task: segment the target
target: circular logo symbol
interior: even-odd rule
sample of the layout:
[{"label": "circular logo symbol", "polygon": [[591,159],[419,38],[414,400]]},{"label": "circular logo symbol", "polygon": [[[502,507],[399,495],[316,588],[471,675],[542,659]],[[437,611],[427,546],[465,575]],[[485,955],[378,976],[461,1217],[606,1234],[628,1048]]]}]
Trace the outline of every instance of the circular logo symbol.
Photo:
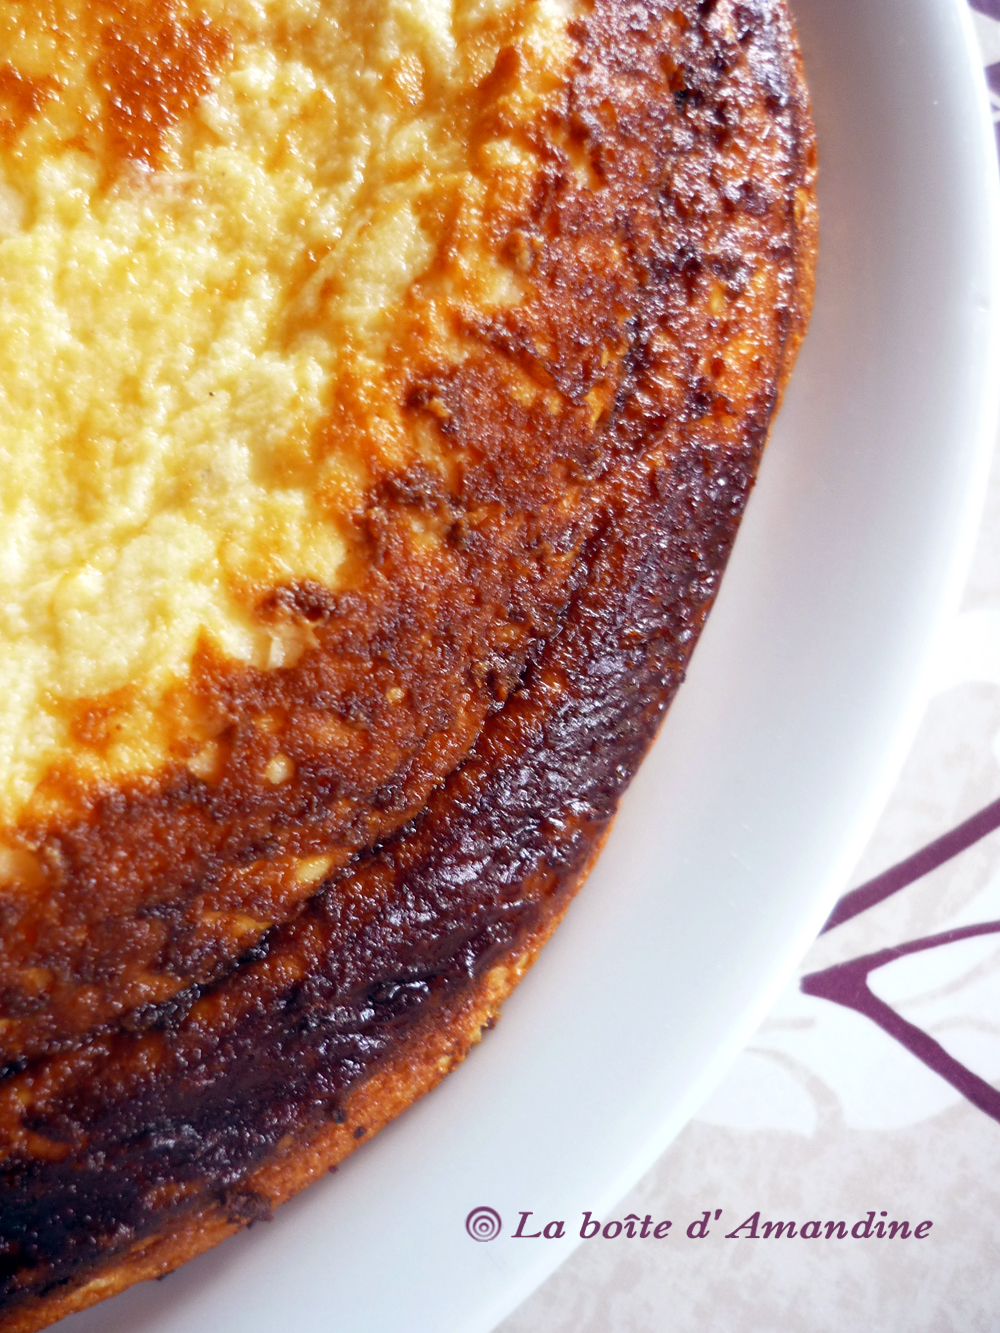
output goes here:
[{"label": "circular logo symbol", "polygon": [[483,1206],[473,1209],[468,1215],[465,1222],[466,1230],[470,1237],[477,1241],[485,1242],[494,1240],[499,1235],[502,1225],[502,1220],[498,1212],[492,1208]]}]

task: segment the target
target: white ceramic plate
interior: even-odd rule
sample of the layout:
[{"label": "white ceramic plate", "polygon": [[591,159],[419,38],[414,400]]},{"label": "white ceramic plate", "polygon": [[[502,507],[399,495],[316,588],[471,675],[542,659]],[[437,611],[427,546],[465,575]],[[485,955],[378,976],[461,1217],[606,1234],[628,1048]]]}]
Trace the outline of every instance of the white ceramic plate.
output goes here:
[{"label": "white ceramic plate", "polygon": [[[507,1007],[504,1019],[461,1070],[324,1183],[285,1206],[271,1226],[255,1228],[158,1284],[148,1284],[65,1324],[66,1333],[273,1333],[485,1333],[568,1254],[572,1239],[525,1243],[508,1238],[520,1209],[551,1220],[608,1211],[679,1129],[765,1012],[814,935],[859,851],[913,733],[931,637],[956,595],[974,530],[992,436],[996,314],[994,149],[964,0],[795,0],[820,138],[822,242],[816,315],[720,598],[669,723],[628,795],[604,856],[558,935]],[[469,1239],[463,1221],[478,1204],[500,1211],[505,1233],[490,1245]]]}]

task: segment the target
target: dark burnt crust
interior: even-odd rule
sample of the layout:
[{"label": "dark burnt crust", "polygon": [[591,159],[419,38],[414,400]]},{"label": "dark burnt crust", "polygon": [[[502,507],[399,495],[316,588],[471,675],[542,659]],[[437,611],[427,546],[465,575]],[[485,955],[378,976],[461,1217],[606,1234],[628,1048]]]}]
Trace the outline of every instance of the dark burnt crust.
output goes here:
[{"label": "dark burnt crust", "polygon": [[5,1333],[32,1333],[65,1316],[83,1310],[137,1282],[160,1277],[248,1225],[273,1215],[273,1209],[309,1184],[319,1180],[456,1067],[496,1023],[502,1003],[524,975],[561,919],[549,916],[509,959],[481,975],[476,984],[457,992],[451,1002],[423,1013],[372,1076],[349,1093],[340,1112],[327,1122],[303,1127],[300,1132],[285,1136],[276,1153],[235,1188],[209,1198],[192,1211],[99,1264],[81,1283],[68,1282],[41,1296],[30,1296],[0,1316]]},{"label": "dark burnt crust", "polygon": [[[0,961],[0,1061],[14,1062],[74,1043],[132,1010],[220,976],[272,925],[294,918],[316,887],[294,878],[294,858],[332,852],[335,870],[402,827],[461,760],[560,620],[587,542],[621,463],[650,430],[709,420],[720,445],[769,414],[785,348],[801,325],[808,221],[796,217],[796,196],[809,193],[812,143],[790,27],[777,1],[710,5],[689,3],[625,11],[603,2],[573,28],[579,51],[572,85],[545,125],[518,126],[546,161],[529,201],[503,200],[488,221],[500,249],[521,255],[532,298],[489,319],[461,309],[452,315],[473,349],[456,367],[426,334],[434,282],[414,290],[408,337],[391,353],[385,376],[413,421],[447,444],[448,476],[415,458],[405,470],[376,475],[356,524],[362,559],[357,587],[335,595],[309,585],[272,589],[258,601],[261,618],[292,621],[316,640],[295,667],[266,672],[235,668],[203,652],[175,701],[180,752],[213,738],[224,756],[218,780],[201,780],[179,762],[162,775],[96,791],[54,772],[40,793],[55,811],[23,823],[13,839],[36,858],[41,884],[2,902],[5,950]],[[750,375],[714,377],[709,351],[719,348],[727,324],[750,338],[758,355]],[[518,65],[508,60],[492,80],[477,125],[484,138],[506,125],[504,91]],[[635,387],[654,344],[670,349],[659,381]],[[294,761],[295,777],[275,789],[262,774],[279,752]],[[430,548],[413,538],[414,521],[442,538]],[[643,407],[626,434],[623,410],[640,393]],[[723,291],[721,315],[710,310],[713,289]]]},{"label": "dark burnt crust", "polygon": [[[86,947],[64,957],[67,995],[86,985],[99,994],[82,1024],[50,998],[22,1032],[0,1094],[2,1299],[11,1312],[174,1226],[265,1163],[283,1140],[329,1118],[439,1006],[450,1004],[564,906],[680,680],[724,567],[777,397],[803,326],[812,265],[811,132],[789,24],[777,2],[636,7],[601,0],[577,30],[578,67],[558,129],[546,128],[553,164],[507,239],[529,256],[535,301],[475,326],[481,349],[461,366],[409,360],[405,403],[459,442],[457,474],[379,478],[362,517],[372,560],[367,584],[338,597],[308,585],[275,591],[262,614],[301,616],[320,644],[289,672],[237,673],[207,660],[199,666],[206,711],[225,718],[234,743],[226,776],[214,786],[179,774],[81,802],[78,824],[37,827],[25,841],[59,867],[54,903],[66,916],[38,948],[49,965],[83,915]],[[345,863],[309,901],[268,900],[268,882],[234,875],[241,862],[339,845]],[[199,934],[189,906],[199,900],[283,920],[238,956]],[[144,1005],[110,983],[131,965],[164,970],[176,994]],[[738,381],[712,369],[728,325],[752,340],[758,363]],[[395,517],[404,508],[440,524],[448,539],[433,555],[417,554]],[[296,783],[276,796],[262,791],[260,765],[279,749],[297,761]],[[101,940],[95,919],[105,886],[130,907]],[[523,377],[561,396],[556,414],[543,398],[526,407],[513,390]],[[411,692],[399,729],[385,715],[392,684]],[[602,189],[577,186],[572,158],[581,148]],[[733,12],[744,32],[725,41],[711,26]],[[330,723],[358,740],[330,757]],[[282,715],[278,733],[252,727],[255,715]],[[727,291],[723,317],[710,311],[719,284]],[[344,776],[345,752],[361,776]]]},{"label": "dark burnt crust", "polygon": [[[674,457],[646,456],[632,464],[587,555],[588,575],[559,631],[503,710],[490,719],[470,757],[429,804],[425,815],[353,872],[349,894],[332,885],[314,898],[298,921],[272,932],[254,959],[216,986],[144,1017],[144,1030],[108,1035],[8,1082],[7,1096],[29,1088],[34,1102],[25,1122],[36,1137],[35,1151],[4,1163],[2,1233],[6,1250],[8,1302],[46,1290],[185,1215],[211,1197],[230,1197],[287,1135],[336,1115],[346,1095],[376,1069],[415,1022],[452,999],[562,908],[680,680],[687,651],[703,622],[732,540],[767,424],[761,421],[740,451],[720,451],[696,436]],[[730,503],[721,513],[716,499],[723,484]],[[101,1223],[80,1228],[81,1214]]]}]

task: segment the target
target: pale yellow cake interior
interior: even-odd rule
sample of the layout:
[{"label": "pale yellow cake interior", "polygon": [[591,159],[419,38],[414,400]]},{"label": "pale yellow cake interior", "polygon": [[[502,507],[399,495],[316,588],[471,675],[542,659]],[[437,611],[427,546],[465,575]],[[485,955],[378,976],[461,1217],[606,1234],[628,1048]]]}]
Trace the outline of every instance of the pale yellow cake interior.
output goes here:
[{"label": "pale yellow cake interior", "polygon": [[[568,59],[565,10],[549,0],[209,0],[195,8],[148,0],[7,0],[0,9],[0,820],[16,819],[51,764],[72,754],[84,773],[105,776],[161,764],[165,742],[156,724],[157,700],[188,671],[200,635],[228,656],[269,669],[289,664],[302,645],[277,637],[252,615],[254,590],[306,577],[336,588],[346,550],[344,518],[364,481],[364,448],[401,449],[392,412],[354,452],[315,446],[345,368],[377,390],[381,364],[411,286],[432,269],[445,221],[434,200],[459,195],[474,214],[489,190],[489,160],[455,134],[456,117],[512,36],[538,68]],[[97,755],[74,740],[65,704],[124,690],[118,743]],[[499,257],[485,251],[454,298],[489,304],[517,299],[518,285]],[[532,169],[522,147],[489,145],[498,170]],[[154,111],[145,118],[129,70]]]}]

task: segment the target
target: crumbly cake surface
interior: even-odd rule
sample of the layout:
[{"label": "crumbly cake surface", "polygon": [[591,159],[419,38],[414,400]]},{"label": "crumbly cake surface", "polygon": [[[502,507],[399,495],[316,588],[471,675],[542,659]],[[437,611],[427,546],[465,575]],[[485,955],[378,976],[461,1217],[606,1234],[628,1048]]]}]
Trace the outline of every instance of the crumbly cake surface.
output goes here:
[{"label": "crumbly cake surface", "polygon": [[[520,270],[481,225],[497,194],[522,194],[539,170],[538,155],[501,125],[483,126],[483,86],[502,46],[516,39],[524,76],[498,100],[514,125],[535,119],[570,56],[564,13],[556,0],[435,3],[212,0],[194,9],[165,0],[8,0],[0,14],[0,452],[6,466],[0,501],[0,819],[23,814],[55,761],[89,781],[160,768],[192,723],[163,705],[165,694],[189,676],[198,646],[232,661],[272,670],[295,662],[311,639],[302,627],[261,617],[259,599],[276,585],[313,580],[334,591],[356,582],[365,557],[352,522],[375,475],[402,475],[418,461],[438,475],[452,462],[436,437],[417,433],[384,363],[423,301],[422,347],[447,363],[465,353],[452,317],[463,305],[484,314],[524,294]],[[192,757],[195,770],[211,771],[211,756]]]},{"label": "crumbly cake surface", "polygon": [[3,568],[9,572],[0,772],[0,1327],[21,1333],[179,1261],[270,1208],[359,1141],[336,1127],[375,1129],[460,1058],[563,911],[678,683],[713,598],[809,308],[815,238],[813,134],[794,36],[782,0],[571,3],[293,3],[169,8],[163,0],[97,0],[33,10],[12,1],[3,12],[0,72],[0,446]]}]

